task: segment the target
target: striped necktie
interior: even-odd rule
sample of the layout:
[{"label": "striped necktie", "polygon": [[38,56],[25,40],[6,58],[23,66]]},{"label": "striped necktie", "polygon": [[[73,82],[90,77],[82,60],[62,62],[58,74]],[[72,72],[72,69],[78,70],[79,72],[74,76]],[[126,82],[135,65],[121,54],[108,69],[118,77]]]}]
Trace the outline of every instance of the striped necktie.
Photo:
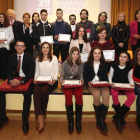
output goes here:
[{"label": "striped necktie", "polygon": [[18,63],[17,64],[16,75],[19,76],[19,72],[21,63],[21,56],[19,56]]}]

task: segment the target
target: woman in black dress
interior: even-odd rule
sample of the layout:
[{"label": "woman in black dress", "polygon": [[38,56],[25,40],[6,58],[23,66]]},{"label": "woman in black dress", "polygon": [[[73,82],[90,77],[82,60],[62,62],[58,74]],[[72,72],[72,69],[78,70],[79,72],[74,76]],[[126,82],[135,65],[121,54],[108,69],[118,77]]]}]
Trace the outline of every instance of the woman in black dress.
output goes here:
[{"label": "woman in black dress", "polygon": [[30,21],[30,14],[28,13],[24,13],[23,16],[23,23],[20,25],[19,30],[19,40],[23,40],[24,41],[26,46],[26,50],[25,51],[30,54],[33,55],[33,47],[34,43],[33,36],[33,29],[32,24],[28,21]]}]

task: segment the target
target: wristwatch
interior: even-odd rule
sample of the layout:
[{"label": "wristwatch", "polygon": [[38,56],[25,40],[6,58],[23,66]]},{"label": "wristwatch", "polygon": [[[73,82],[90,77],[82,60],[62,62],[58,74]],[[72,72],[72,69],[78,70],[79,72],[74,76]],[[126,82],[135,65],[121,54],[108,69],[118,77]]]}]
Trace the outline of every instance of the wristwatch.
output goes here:
[{"label": "wristwatch", "polygon": [[24,81],[22,80],[20,80],[20,84],[24,84]]}]

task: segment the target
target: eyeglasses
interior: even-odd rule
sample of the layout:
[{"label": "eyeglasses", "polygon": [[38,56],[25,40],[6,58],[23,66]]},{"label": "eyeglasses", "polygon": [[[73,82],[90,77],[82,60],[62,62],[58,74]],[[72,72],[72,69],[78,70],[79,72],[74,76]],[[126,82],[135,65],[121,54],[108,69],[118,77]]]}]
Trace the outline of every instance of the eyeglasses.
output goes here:
[{"label": "eyeglasses", "polygon": [[17,45],[15,46],[23,48],[25,46],[23,45]]}]

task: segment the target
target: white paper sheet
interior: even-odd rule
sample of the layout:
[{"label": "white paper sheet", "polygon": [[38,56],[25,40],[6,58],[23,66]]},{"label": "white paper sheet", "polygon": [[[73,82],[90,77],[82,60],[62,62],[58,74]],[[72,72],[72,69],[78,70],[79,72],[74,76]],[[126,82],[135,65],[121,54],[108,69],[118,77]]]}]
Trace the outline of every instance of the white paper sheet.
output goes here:
[{"label": "white paper sheet", "polygon": [[129,85],[131,84],[119,83],[114,83],[114,87],[127,88],[135,88]]},{"label": "white paper sheet", "polygon": [[65,80],[63,84],[64,85],[81,85],[81,81],[79,80]]},{"label": "white paper sheet", "polygon": [[94,82],[92,80],[91,84],[109,84],[109,82],[108,81],[104,81]]},{"label": "white paper sheet", "polygon": [[140,85],[140,83],[133,81],[138,85]]},{"label": "white paper sheet", "polygon": [[59,41],[63,41],[70,42],[71,36],[72,35],[66,34],[59,34],[58,42]]},{"label": "white paper sheet", "polygon": [[109,59],[110,61],[114,61],[115,57],[115,50],[103,50],[103,53],[106,61],[107,60]]},{"label": "white paper sheet", "polygon": [[52,80],[52,76],[38,76],[36,79],[36,81],[48,81]]},{"label": "white paper sheet", "polygon": [[6,38],[6,32],[4,31],[0,31],[0,40],[5,40]]},{"label": "white paper sheet", "polygon": [[46,42],[50,43],[54,43],[53,38],[53,36],[42,36],[40,37],[41,43]]},{"label": "white paper sheet", "polygon": [[87,61],[89,54],[90,53],[80,53],[81,59],[81,60],[83,63]]}]

